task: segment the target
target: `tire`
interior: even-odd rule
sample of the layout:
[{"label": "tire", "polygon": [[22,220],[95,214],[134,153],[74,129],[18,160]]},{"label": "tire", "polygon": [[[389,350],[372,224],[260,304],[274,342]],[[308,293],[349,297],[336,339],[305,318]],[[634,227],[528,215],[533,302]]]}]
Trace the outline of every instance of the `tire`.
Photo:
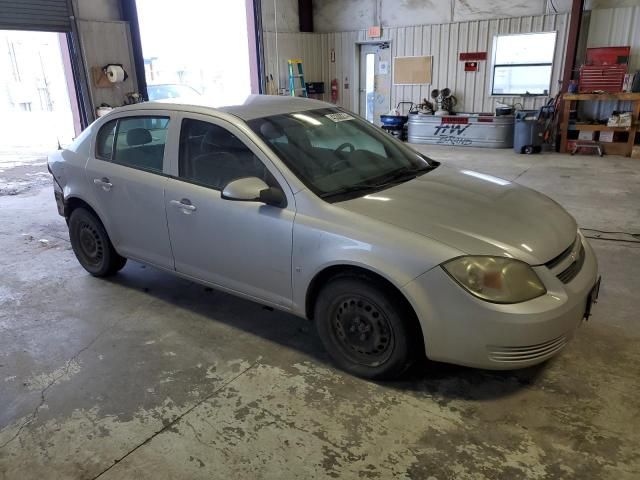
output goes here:
[{"label": "tire", "polygon": [[127,259],[119,255],[115,250],[100,220],[91,212],[84,208],[80,207],[74,210],[69,219],[69,232],[72,248],[79,262],[85,270],[95,277],[107,277],[115,274],[125,266]]},{"label": "tire", "polygon": [[337,365],[344,370],[356,376],[371,379],[391,379],[399,376],[412,364],[419,347],[413,343],[423,335],[415,331],[418,324],[413,313],[408,311],[403,302],[369,279],[358,277],[339,277],[329,282],[321,291],[316,302],[314,318],[319,335],[326,349]]}]

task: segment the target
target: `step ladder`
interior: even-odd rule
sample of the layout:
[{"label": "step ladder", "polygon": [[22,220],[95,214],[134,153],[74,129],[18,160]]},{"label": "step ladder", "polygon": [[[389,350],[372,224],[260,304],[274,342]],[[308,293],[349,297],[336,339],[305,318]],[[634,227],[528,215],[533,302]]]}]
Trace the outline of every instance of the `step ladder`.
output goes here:
[{"label": "step ladder", "polygon": [[[288,63],[289,83],[290,95],[295,97],[297,92],[302,92],[302,97],[308,97],[308,95],[305,81],[304,80],[302,60],[298,59],[289,59]],[[295,86],[295,81],[297,77],[300,81],[300,85],[297,89]],[[297,74],[295,68],[294,70],[294,66],[297,66]]]}]

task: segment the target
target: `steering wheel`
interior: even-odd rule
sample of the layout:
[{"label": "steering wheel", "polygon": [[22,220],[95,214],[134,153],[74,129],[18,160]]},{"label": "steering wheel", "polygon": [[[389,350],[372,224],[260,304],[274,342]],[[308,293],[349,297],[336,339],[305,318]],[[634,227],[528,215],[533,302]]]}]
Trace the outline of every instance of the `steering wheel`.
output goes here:
[{"label": "steering wheel", "polygon": [[349,149],[349,153],[354,153],[355,149],[354,145],[348,142],[345,142],[337,147],[334,151],[334,153],[340,156],[343,156],[341,155],[340,155],[343,150],[348,147]]},{"label": "steering wheel", "polygon": [[351,167],[351,165],[346,159],[340,158],[328,164],[328,168],[330,172],[334,173],[339,171],[343,168],[347,168]]}]

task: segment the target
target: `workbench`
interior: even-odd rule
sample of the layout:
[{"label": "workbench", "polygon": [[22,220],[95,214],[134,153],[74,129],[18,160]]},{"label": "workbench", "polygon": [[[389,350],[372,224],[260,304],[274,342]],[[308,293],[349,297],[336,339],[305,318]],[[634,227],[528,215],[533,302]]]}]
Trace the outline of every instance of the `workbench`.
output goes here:
[{"label": "workbench", "polygon": [[606,154],[630,156],[638,129],[640,110],[640,93],[584,94],[564,94],[562,99],[563,101],[562,116],[560,126],[560,153],[568,153],[568,142],[569,120],[570,112],[577,101],[628,101],[632,102],[632,122],[630,127],[609,127],[605,124],[576,123],[574,128],[580,131],[592,131],[601,132],[605,131],[620,132],[628,132],[628,138],[626,142],[601,142],[600,144]]}]

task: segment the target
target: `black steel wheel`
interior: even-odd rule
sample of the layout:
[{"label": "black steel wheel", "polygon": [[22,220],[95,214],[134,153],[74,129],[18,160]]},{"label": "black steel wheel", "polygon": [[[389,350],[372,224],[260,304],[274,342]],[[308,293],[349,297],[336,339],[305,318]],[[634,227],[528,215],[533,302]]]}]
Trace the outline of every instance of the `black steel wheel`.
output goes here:
[{"label": "black steel wheel", "polygon": [[414,330],[420,329],[413,314],[399,297],[374,281],[358,277],[338,277],[328,283],[321,291],[316,302],[314,317],[319,335],[329,354],[341,368],[357,376],[374,379],[393,378],[404,372],[412,362],[419,347],[415,341],[423,336]]},{"label": "black steel wheel", "polygon": [[92,275],[99,277],[112,275],[124,267],[127,259],[117,254],[100,220],[91,212],[83,208],[77,208],[72,213],[69,219],[69,231],[72,248],[80,264]]},{"label": "black steel wheel", "polygon": [[393,330],[384,311],[368,298],[355,294],[348,294],[335,299],[330,315],[331,327],[330,331],[336,343],[340,347],[343,354],[353,362],[373,366],[379,365],[387,361],[393,351],[394,343]]},{"label": "black steel wheel", "polygon": [[81,220],[78,227],[79,245],[79,253],[83,258],[84,263],[96,267],[100,265],[104,258],[104,245],[103,240],[95,225],[84,220]]}]

